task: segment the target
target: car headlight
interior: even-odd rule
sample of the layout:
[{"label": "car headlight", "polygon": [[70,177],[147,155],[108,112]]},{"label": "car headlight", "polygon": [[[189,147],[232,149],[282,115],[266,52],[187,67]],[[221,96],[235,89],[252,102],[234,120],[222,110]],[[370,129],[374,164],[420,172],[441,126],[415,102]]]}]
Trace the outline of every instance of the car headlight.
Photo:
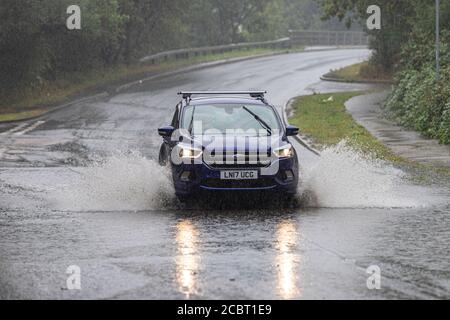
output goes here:
[{"label": "car headlight", "polygon": [[289,145],[284,146],[279,148],[274,149],[274,154],[279,158],[290,158],[294,156],[294,153],[293,146],[289,144]]},{"label": "car headlight", "polygon": [[202,155],[203,151],[201,149],[190,147],[192,146],[185,146],[179,145],[179,157],[183,159],[196,159],[200,157]]}]

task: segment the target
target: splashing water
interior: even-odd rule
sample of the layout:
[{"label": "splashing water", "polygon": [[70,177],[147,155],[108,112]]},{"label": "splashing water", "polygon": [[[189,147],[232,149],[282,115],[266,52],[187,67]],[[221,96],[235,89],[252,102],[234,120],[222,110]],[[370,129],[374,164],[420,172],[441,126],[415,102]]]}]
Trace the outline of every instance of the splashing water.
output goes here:
[{"label": "splashing water", "polygon": [[[427,196],[430,190],[424,187],[408,185],[404,172],[383,161],[374,160],[352,149],[344,141],[336,146],[325,149],[316,163],[302,169],[301,206],[310,207],[345,208],[409,208],[426,207],[437,201]],[[154,161],[146,158],[137,153],[125,154],[121,153],[105,159],[94,161],[94,165],[76,169],[78,176],[54,194],[58,208],[62,210],[97,211],[131,211],[173,209],[179,209],[179,204],[175,197],[170,172]]]},{"label": "splashing water", "polygon": [[162,167],[155,161],[146,158],[137,153],[131,153],[127,155],[121,153],[102,160],[96,160],[93,165],[86,168],[80,168],[75,171],[80,175],[73,182],[63,187],[56,195],[56,206],[64,210],[68,208],[81,211],[87,210],[102,211],[127,211],[154,210],[167,207],[170,203],[174,202],[174,193],[170,174],[168,170]]},{"label": "splashing water", "polygon": [[[405,180],[405,173],[383,161],[375,160],[363,155],[349,147],[345,140],[337,145],[325,149],[315,165],[304,169],[304,184],[302,188],[303,198],[307,200],[305,206],[337,208],[405,208],[422,207],[428,204],[423,190],[417,191],[418,187],[408,186]],[[417,192],[421,193],[421,201],[417,197]]]}]

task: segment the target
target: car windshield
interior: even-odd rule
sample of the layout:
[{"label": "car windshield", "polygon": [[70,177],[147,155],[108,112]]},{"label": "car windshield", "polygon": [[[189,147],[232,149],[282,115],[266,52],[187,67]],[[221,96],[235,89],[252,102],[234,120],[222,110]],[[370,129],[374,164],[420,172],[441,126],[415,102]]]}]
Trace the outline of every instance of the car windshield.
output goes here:
[{"label": "car windshield", "polygon": [[194,135],[202,135],[225,134],[231,130],[235,135],[256,136],[267,136],[280,129],[279,121],[274,111],[270,106],[262,105],[217,104],[211,105],[189,106],[185,108],[184,115],[182,121],[182,128],[188,130]]}]

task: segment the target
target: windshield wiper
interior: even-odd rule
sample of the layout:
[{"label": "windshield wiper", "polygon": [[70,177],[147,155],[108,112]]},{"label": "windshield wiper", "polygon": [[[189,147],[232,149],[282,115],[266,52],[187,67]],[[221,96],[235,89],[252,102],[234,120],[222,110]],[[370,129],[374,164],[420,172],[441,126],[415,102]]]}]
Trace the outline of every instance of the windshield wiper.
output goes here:
[{"label": "windshield wiper", "polygon": [[266,129],[270,136],[271,134],[272,136],[272,128],[262,119],[260,117],[245,106],[243,106],[243,109],[252,115],[264,129]]},{"label": "windshield wiper", "polygon": [[191,135],[192,135],[193,128],[194,124],[195,106],[194,105],[191,118],[188,130]]}]

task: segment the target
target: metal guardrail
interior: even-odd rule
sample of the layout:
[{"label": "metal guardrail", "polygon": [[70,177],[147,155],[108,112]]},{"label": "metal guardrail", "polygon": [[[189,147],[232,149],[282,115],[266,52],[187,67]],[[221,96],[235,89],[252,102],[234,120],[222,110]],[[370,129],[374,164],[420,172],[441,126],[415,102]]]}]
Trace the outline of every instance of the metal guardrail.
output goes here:
[{"label": "metal guardrail", "polygon": [[170,60],[183,59],[211,54],[215,54],[229,52],[236,50],[248,49],[263,48],[289,48],[291,45],[290,38],[282,38],[274,41],[256,42],[243,43],[208,47],[194,48],[173,50],[159,53],[147,56],[141,59],[140,58],[140,62],[154,64]]},{"label": "metal guardrail", "polygon": [[272,41],[252,42],[224,45],[207,47],[182,49],[167,51],[147,56],[141,59],[140,62],[145,63],[156,64],[162,62],[171,60],[184,59],[211,54],[217,54],[245,49],[266,48],[290,48],[294,45],[313,46],[337,46],[350,45],[354,46],[363,45],[368,45],[368,36],[364,32],[344,31],[295,31],[291,30],[290,35],[292,36]]},{"label": "metal guardrail", "polygon": [[365,32],[351,31],[305,31],[289,30],[292,45],[317,46],[344,46],[348,45],[353,46],[365,46],[369,44],[369,36]]}]

